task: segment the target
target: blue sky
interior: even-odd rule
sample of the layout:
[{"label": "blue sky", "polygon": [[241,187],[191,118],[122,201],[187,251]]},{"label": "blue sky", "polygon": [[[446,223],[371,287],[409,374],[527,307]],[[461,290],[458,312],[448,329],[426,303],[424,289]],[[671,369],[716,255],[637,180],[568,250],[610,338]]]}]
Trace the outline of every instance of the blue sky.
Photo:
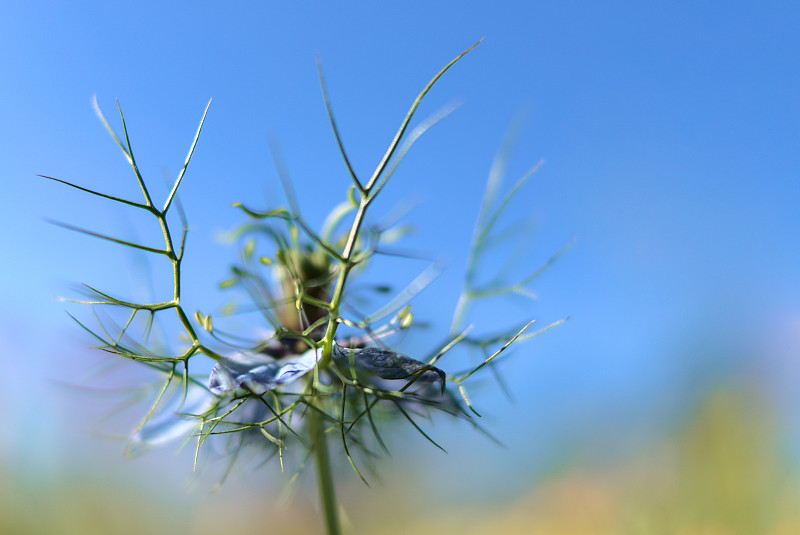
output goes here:
[{"label": "blue sky", "polygon": [[[341,132],[357,171],[366,174],[374,167],[415,95],[441,66],[482,37],[486,40],[444,77],[420,109],[423,116],[456,101],[462,106],[422,139],[385,192],[381,211],[407,199],[425,201],[408,217],[420,230],[407,247],[450,260],[452,269],[420,302],[417,317],[446,318],[457,296],[461,268],[489,166],[515,116],[525,118],[508,171],[512,181],[542,158],[544,165],[509,210],[508,222],[533,219],[535,227],[525,267],[535,266],[575,237],[574,248],[533,287],[540,299],[532,305],[514,302],[511,309],[545,323],[570,315],[570,322],[541,338],[509,365],[511,385],[528,419],[522,429],[498,416],[499,429],[574,434],[600,416],[637,421],[680,397],[680,376],[728,365],[674,354],[689,339],[732,340],[766,325],[792,322],[800,312],[800,253],[797,246],[800,154],[799,9],[792,3],[649,2],[361,3],[295,4],[278,1],[254,5],[195,2],[109,4],[25,2],[3,6],[0,18],[0,163],[3,248],[0,329],[4,366],[36,378],[0,396],[6,404],[30,389],[41,394],[24,409],[45,411],[58,400],[45,379],[78,379],[73,364],[83,345],[54,296],[69,295],[76,281],[108,288],[129,288],[134,272],[125,252],[44,223],[47,217],[112,233],[147,237],[149,221],[35,176],[47,174],[117,195],[137,198],[136,185],[121,155],[91,111],[93,94],[110,117],[118,98],[125,112],[138,162],[150,180],[160,184],[165,169],[175,177],[209,97],[214,101],[181,194],[192,225],[186,301],[204,307],[234,255],[217,236],[242,220],[230,204],[241,200],[264,208],[283,202],[267,147],[268,136],[278,137],[309,219],[318,224],[350,183],[325,117],[314,59],[322,59]],[[410,277],[420,266],[404,264],[385,273],[395,281]],[[497,404],[497,415],[516,409]]]}]

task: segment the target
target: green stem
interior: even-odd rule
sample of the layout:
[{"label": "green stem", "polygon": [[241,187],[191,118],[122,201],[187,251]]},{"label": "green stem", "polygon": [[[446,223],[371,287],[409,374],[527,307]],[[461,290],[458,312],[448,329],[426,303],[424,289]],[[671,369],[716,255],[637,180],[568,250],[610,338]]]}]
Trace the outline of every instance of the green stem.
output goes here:
[{"label": "green stem", "polygon": [[326,526],[328,535],[340,535],[341,533],[331,465],[327,442],[323,427],[322,417],[317,410],[312,409],[308,412],[309,428],[309,433],[317,467],[318,481],[321,502],[324,513]]}]

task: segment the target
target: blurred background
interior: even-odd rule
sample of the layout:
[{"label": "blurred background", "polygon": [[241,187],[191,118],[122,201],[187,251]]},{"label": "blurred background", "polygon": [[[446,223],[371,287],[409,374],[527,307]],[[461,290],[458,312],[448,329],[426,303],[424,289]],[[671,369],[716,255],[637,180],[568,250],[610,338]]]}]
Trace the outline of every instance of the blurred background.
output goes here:
[{"label": "blurred background", "polygon": [[[93,373],[106,361],[64,310],[91,322],[91,311],[57,300],[77,296],[76,283],[129,293],[142,284],[137,257],[122,248],[47,224],[45,217],[131,239],[158,239],[153,223],[135,213],[35,176],[45,174],[137,201],[140,194],[129,168],[91,109],[93,94],[116,126],[115,98],[122,104],[139,167],[152,185],[177,174],[209,97],[214,100],[181,193],[191,226],[183,285],[187,310],[215,311],[227,298],[217,288],[238,253],[220,237],[244,219],[232,202],[270,209],[284,203],[266,140],[278,138],[307,218],[318,226],[350,185],[326,118],[314,58],[322,60],[341,134],[358,173],[372,171],[416,94],[443,65],[484,36],[486,40],[441,79],[420,109],[420,118],[456,102],[460,108],[420,140],[382,195],[375,218],[398,206],[415,205],[406,219],[417,228],[402,249],[447,261],[449,270],[416,301],[415,316],[431,327],[401,346],[408,353],[432,350],[445,334],[461,285],[471,235],[489,168],[513,122],[521,125],[509,163],[507,188],[540,159],[544,163],[505,213],[505,222],[531,230],[518,273],[531,272],[574,238],[571,249],[531,286],[538,300],[517,299],[472,310],[476,326],[533,318],[542,326],[568,316],[568,322],[520,347],[501,366],[512,400],[490,382],[472,393],[486,427],[505,444],[501,448],[465,425],[438,418],[427,429],[449,453],[432,448],[409,427],[396,427],[388,439],[393,456],[381,464],[380,478],[367,489],[344,463],[337,481],[346,518],[356,532],[371,533],[735,534],[800,532],[800,417],[800,292],[798,232],[800,133],[799,9],[793,2],[723,4],[715,2],[509,2],[489,4],[454,2],[253,4],[198,2],[6,3],[0,10],[0,136],[1,218],[0,349],[4,419],[0,440],[0,534],[29,533],[317,533],[321,528],[311,470],[291,498],[283,491],[290,475],[256,463],[238,465],[219,491],[217,466],[192,474],[192,455],[171,445],[138,458],[125,459],[125,439],[147,407],[114,415],[122,399]],[[427,264],[402,260],[382,264],[379,277],[402,287]],[[122,368],[133,385],[150,377],[134,366]]]}]

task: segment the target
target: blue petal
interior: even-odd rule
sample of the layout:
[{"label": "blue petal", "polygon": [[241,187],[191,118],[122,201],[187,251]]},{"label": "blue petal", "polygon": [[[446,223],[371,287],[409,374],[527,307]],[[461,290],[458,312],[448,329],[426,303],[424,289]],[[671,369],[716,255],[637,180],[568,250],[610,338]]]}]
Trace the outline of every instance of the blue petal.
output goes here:
[{"label": "blue petal", "polygon": [[[181,406],[176,404],[172,410],[165,410],[158,415],[149,419],[145,425],[133,436],[128,450],[129,454],[136,455],[152,447],[174,440],[187,437],[199,426],[199,419],[185,415],[192,414],[203,415],[214,403],[216,398],[207,391],[198,387],[189,389],[185,403]],[[182,396],[175,396],[179,401]]]},{"label": "blue petal", "polygon": [[284,384],[290,384],[315,367],[318,359],[316,350],[312,349],[303,354],[291,359],[283,359],[278,361],[267,355],[259,353],[237,353],[224,358],[216,364],[209,378],[209,388],[211,392],[219,396],[226,395],[242,395],[251,393],[259,396]]}]

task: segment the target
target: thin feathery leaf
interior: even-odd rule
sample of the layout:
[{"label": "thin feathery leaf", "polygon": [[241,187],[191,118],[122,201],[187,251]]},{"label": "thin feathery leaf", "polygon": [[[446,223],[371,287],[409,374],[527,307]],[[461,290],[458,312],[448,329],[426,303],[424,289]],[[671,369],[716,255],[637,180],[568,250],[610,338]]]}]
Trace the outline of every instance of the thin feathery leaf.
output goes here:
[{"label": "thin feathery leaf", "polygon": [[456,110],[459,104],[452,104],[440,110],[436,113],[429,117],[413,129],[411,133],[403,142],[385,173],[382,175],[382,179],[370,194],[370,200],[374,199],[380,192],[388,182],[417,140],[425,133]]},{"label": "thin feathery leaf", "polygon": [[223,422],[226,417],[233,413],[243,405],[247,400],[244,398],[238,401],[234,406],[221,415],[216,416],[213,418],[206,419],[205,422],[211,422],[212,425],[203,433],[201,443],[204,443],[208,436],[214,433],[215,428],[221,423]]},{"label": "thin feathery leaf", "polygon": [[171,383],[175,373],[175,364],[173,364],[170,372],[162,388],[151,407],[144,418],[137,427],[134,433],[134,435],[139,433],[152,416],[158,406]]},{"label": "thin feathery leaf", "polygon": [[[369,487],[369,483],[358,468],[350,453],[347,441],[347,434],[345,430],[344,424],[339,426],[341,433],[341,438],[344,452],[352,468],[365,485]],[[341,410],[341,420],[344,422],[346,415],[347,386],[344,384],[341,394],[342,401]]]},{"label": "thin feathery leaf", "polygon": [[325,78],[320,57],[318,55],[316,59],[319,80],[323,95],[324,102],[327,114],[333,130],[336,141],[349,173],[355,185],[360,192],[364,193],[364,188],[357,176],[350,162],[343,144],[334,115]]},{"label": "thin feathery leaf", "polygon": [[450,330],[453,335],[457,332],[473,299],[473,284],[477,275],[478,261],[485,244],[485,235],[484,230],[491,208],[494,204],[499,188],[502,183],[514,139],[518,134],[521,127],[521,119],[516,119],[509,130],[490,168],[484,192],[473,232],[462,290],[453,313]]},{"label": "thin feathery leaf", "polygon": [[514,185],[497,207],[484,226],[478,238],[479,242],[487,239],[505,209],[517,193],[542,165],[543,161],[541,160],[536,164]]},{"label": "thin feathery leaf", "polygon": [[194,137],[193,141],[182,168],[167,199],[162,210],[162,214],[166,215],[181,183],[191,160],[206,118],[212,100],[210,99],[205,109],[200,123]]},{"label": "thin feathery leaf", "polygon": [[112,237],[65,223],[50,219],[44,219],[48,222],[57,226],[91,236],[122,245],[152,253],[168,256],[169,252],[165,250],[142,245]]},{"label": "thin feathery leaf", "polygon": [[[259,212],[245,206],[243,203],[238,202],[234,203],[233,207],[238,208],[250,217],[255,219],[276,218],[287,220],[293,220],[294,218],[288,210],[284,208],[280,208],[266,212]],[[240,236],[239,235],[248,230],[258,230],[270,232],[270,229],[264,229],[261,227],[248,227],[246,226],[241,228],[239,232],[234,235],[234,239]]]},{"label": "thin feathery leaf", "polygon": [[[186,242],[189,230],[188,227],[184,226],[182,232],[181,239],[178,252],[176,256],[177,260],[182,260],[184,256]],[[176,205],[180,207],[180,204]]]},{"label": "thin feathery leaf", "polygon": [[[178,212],[180,222],[184,230],[188,229],[188,221],[186,213],[181,201],[180,200],[180,196],[176,194],[173,201]],[[172,181],[167,170],[164,174],[164,182],[166,187],[168,188],[172,185]]]},{"label": "thin feathery leaf", "polygon": [[416,429],[418,432],[432,444],[441,450],[445,453],[448,453],[444,448],[431,438],[411,417],[402,407],[397,401],[394,401],[395,406]]},{"label": "thin feathery leaf", "polygon": [[108,341],[100,336],[91,329],[89,328],[74,316],[68,312],[65,313],[84,330],[103,344],[105,345],[109,343]]},{"label": "thin feathery leaf", "polygon": [[273,160],[273,164],[278,175],[279,180],[283,189],[293,217],[299,216],[300,212],[300,208],[291,177],[278,141],[275,137],[268,140],[268,147]]},{"label": "thin feathery leaf", "polygon": [[464,331],[454,338],[449,342],[435,355],[429,360],[429,364],[432,365],[436,364],[439,359],[456,345],[467,337],[469,333],[473,330],[474,325],[469,325]]},{"label": "thin feathery leaf", "polygon": [[[264,437],[275,445],[280,449],[283,445],[283,442],[277,438],[273,436],[262,426],[258,426],[258,430],[261,432]],[[282,469],[283,471],[283,466]]]},{"label": "thin feathery leaf", "polygon": [[98,103],[97,96],[93,94],[92,103],[94,111],[116,143],[125,156],[127,161],[131,164],[131,157],[127,150],[108,121],[105,117],[100,108]]},{"label": "thin feathery leaf", "polygon": [[482,39],[455,58],[437,73],[417,96],[384,155],[366,186],[365,190],[370,191],[382,175],[405,133],[408,126],[424,97],[441,77],[447,71],[458,61],[477,46],[482,40]]},{"label": "thin feathery leaf", "polygon": [[466,390],[462,383],[458,383],[458,388],[466,405],[476,416],[481,417],[481,416],[473,406],[470,401],[467,395]]},{"label": "thin feathery leaf", "polygon": [[515,117],[501,144],[499,149],[490,167],[485,189],[475,226],[473,237],[473,248],[478,241],[480,229],[485,228],[491,207],[494,205],[497,194],[506,173],[506,169],[516,140],[519,136],[523,125],[523,119],[522,115],[518,113]]},{"label": "thin feathery leaf", "polygon": [[152,312],[156,312],[160,310],[165,310],[176,306],[174,301],[148,304],[140,304],[118,299],[87,284],[83,284],[81,285],[91,292],[107,299],[108,303],[100,303],[103,304],[112,304],[126,308],[142,310],[147,310]]},{"label": "thin feathery leaf", "polygon": [[335,207],[329,214],[323,224],[321,232],[322,240],[328,243],[332,243],[334,240],[334,233],[339,225],[345,217],[358,207],[349,200],[347,200]]},{"label": "thin feathery leaf", "polygon": [[203,431],[204,433],[205,420],[201,420],[197,436],[196,448],[195,451],[193,465],[193,472],[195,472],[197,468],[198,461],[200,448],[202,443]]},{"label": "thin feathery leaf", "polygon": [[188,396],[189,374],[189,360],[188,358],[183,361],[184,366],[183,369],[183,391],[182,395],[181,406],[185,404]]},{"label": "thin feathery leaf", "polygon": [[364,319],[365,323],[369,324],[380,320],[400,309],[431,284],[444,270],[443,262],[441,260],[429,266],[421,273],[395,297],[378,310]]},{"label": "thin feathery leaf", "polygon": [[126,323],[120,331],[118,336],[115,341],[115,343],[119,343],[121,339],[126,333],[127,330],[133,321],[139,309],[133,309]]},{"label": "thin feathery leaf", "polygon": [[383,440],[375,423],[372,415],[371,408],[367,393],[364,392],[362,393],[366,412],[369,424],[375,438],[381,448],[387,455],[391,455],[386,445]]},{"label": "thin feathery leaf", "polygon": [[535,271],[523,279],[515,286],[518,287],[523,287],[529,284],[543,273],[566,253],[575,243],[575,239],[573,239],[552,256],[541,266]]},{"label": "thin feathery leaf", "polygon": [[524,341],[538,336],[549,330],[562,324],[570,319],[569,315],[568,317],[562,319],[554,322],[540,330],[518,338],[518,341]]},{"label": "thin feathery leaf", "polygon": [[[304,438],[291,427],[291,425],[284,420],[280,411],[276,411],[263,397],[256,398],[264,405],[265,405],[269,412],[273,414],[273,418],[266,421],[265,423],[277,422],[281,425],[298,440],[301,444],[305,444]],[[274,399],[278,400],[278,397],[273,390],[270,394],[272,394]]]},{"label": "thin feathery leaf", "polygon": [[143,178],[139,170],[134,157],[125,120],[119,101],[117,99],[117,105],[120,115],[127,148],[126,154],[137,178],[137,180],[144,196],[148,206],[153,206],[152,200],[149,193]]},{"label": "thin feathery leaf", "polygon": [[521,337],[526,330],[535,322],[535,320],[531,320],[512,338],[507,342],[498,350],[471,371],[461,377],[456,381],[460,384],[465,380],[490,363]]},{"label": "thin feathery leaf", "polygon": [[367,402],[368,389],[364,388],[360,388],[365,397],[365,401],[366,405],[365,410],[359,413],[352,421],[347,429],[347,433],[351,431],[362,417],[370,415],[370,411],[383,398],[377,396],[371,401]]},{"label": "thin feathery leaf", "polygon": [[493,376],[501,391],[510,403],[514,403],[515,399],[512,393],[504,379],[497,368],[497,366],[490,366],[489,368]]},{"label": "thin feathery leaf", "polygon": [[76,185],[67,181],[44,175],[37,175],[40,177],[64,184],[71,187],[87,193],[137,208],[149,211],[151,211],[150,207],[146,205],[132,201],[105,194]]}]

